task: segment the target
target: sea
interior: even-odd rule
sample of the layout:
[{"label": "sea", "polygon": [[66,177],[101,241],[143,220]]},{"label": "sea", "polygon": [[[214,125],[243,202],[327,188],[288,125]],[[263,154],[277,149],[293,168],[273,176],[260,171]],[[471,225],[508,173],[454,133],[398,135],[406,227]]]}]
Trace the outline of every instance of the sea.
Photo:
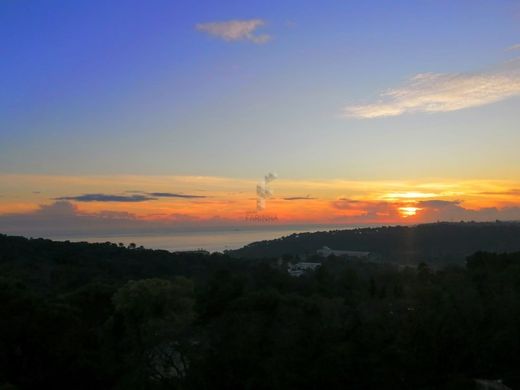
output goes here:
[{"label": "sea", "polygon": [[126,246],[131,243],[150,249],[160,249],[172,251],[206,250],[210,252],[222,252],[226,250],[238,249],[253,242],[276,239],[296,233],[312,232],[345,229],[352,229],[359,226],[342,226],[307,225],[303,226],[274,226],[259,228],[240,228],[212,230],[182,231],[176,231],[156,233],[135,233],[92,235],[51,235],[43,237],[59,241],[84,242],[105,242],[122,243]]}]

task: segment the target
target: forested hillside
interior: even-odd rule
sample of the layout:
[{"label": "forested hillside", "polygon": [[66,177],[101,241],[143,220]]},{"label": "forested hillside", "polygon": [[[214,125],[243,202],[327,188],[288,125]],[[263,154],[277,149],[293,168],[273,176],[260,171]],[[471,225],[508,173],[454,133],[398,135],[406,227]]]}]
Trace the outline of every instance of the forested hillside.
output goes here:
[{"label": "forested hillside", "polygon": [[173,254],[163,251],[124,248],[114,244],[65,243],[0,236],[0,389],[298,389],[302,388],[401,389],[475,389],[475,379],[500,379],[513,388],[520,388],[520,253],[505,254],[477,253],[467,259],[467,265],[434,271],[425,264],[409,268],[328,258],[320,269],[297,278],[288,276],[285,265],[273,260],[234,259],[223,255]]},{"label": "forested hillside", "polygon": [[339,250],[368,251],[374,253],[379,259],[404,264],[417,264],[421,262],[463,265],[463,259],[478,250],[497,252],[520,251],[520,223],[514,222],[474,223],[462,222],[460,223],[438,223],[413,226],[399,226],[328,231],[311,233],[300,233],[274,240],[256,242],[234,251],[228,251],[232,256],[253,258],[281,256],[285,254],[304,254],[311,255],[324,246]]}]

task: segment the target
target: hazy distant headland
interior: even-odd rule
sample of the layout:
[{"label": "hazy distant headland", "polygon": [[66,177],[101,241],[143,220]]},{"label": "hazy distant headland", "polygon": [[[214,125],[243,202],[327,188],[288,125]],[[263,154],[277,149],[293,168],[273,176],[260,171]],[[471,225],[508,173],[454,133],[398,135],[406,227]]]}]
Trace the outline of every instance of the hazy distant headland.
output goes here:
[{"label": "hazy distant headland", "polygon": [[276,257],[285,255],[314,256],[322,247],[327,247],[333,250],[348,251],[365,251],[371,253],[374,260],[406,264],[416,264],[422,262],[437,263],[441,264],[459,262],[469,255],[477,251],[507,252],[520,250],[520,222],[443,222],[413,226],[392,226],[315,232],[311,233],[297,233],[278,239],[251,243],[240,249],[227,252],[232,256],[253,258],[270,257]]}]

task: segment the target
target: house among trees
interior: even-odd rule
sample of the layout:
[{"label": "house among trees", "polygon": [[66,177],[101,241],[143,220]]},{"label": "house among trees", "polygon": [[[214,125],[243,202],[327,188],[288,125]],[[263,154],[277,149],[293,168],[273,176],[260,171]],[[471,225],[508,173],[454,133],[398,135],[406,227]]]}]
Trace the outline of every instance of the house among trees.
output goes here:
[{"label": "house among trees", "polygon": [[323,265],[321,263],[305,262],[298,262],[300,263],[293,264],[289,263],[288,267],[288,271],[289,275],[293,276],[298,277],[302,276],[305,273],[310,271],[314,271]]},{"label": "house among trees", "polygon": [[477,388],[477,389],[482,390],[511,390],[511,388],[507,386],[502,383],[502,380],[491,380],[477,379],[475,380]]}]

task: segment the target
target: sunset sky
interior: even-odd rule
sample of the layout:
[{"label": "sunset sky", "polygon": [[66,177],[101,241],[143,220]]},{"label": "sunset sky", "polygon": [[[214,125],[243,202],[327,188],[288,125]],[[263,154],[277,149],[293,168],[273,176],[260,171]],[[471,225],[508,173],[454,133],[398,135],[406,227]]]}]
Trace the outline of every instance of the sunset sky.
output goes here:
[{"label": "sunset sky", "polygon": [[[414,223],[443,220],[520,220],[520,2],[515,0],[479,1],[202,1],[174,0],[134,1],[0,0],[0,232],[35,233],[51,230],[190,229],[267,223],[348,225]],[[257,186],[270,171],[279,176],[266,185],[272,193],[261,210],[257,206]]]}]

